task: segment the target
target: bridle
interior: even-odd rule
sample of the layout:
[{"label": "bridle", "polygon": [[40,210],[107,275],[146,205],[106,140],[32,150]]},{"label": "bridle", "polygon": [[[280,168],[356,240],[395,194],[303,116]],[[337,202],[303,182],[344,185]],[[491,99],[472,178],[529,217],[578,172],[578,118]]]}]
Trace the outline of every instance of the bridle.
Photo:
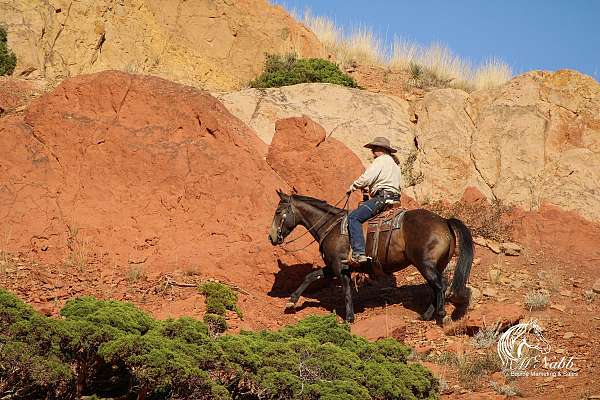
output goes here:
[{"label": "bridle", "polygon": [[[281,221],[277,230],[277,240],[282,242],[282,246],[295,242],[304,236],[317,226],[322,220],[330,214],[327,212],[316,222],[311,227],[307,228],[306,232],[295,238],[286,242],[284,240],[282,233],[281,234],[283,225],[287,219],[288,211],[293,217],[293,226],[296,227],[296,215],[292,203],[294,199],[290,196],[288,205],[281,217]],[[330,217],[336,217],[343,212],[348,212],[347,207],[350,195],[346,195],[333,205],[335,207],[345,199],[344,207],[337,213]],[[320,245],[340,219],[341,218],[337,218],[327,229],[323,235],[318,241]],[[313,240],[303,247],[298,249],[289,250],[284,248],[285,251],[290,252],[296,252],[305,249],[314,242],[318,242],[316,238],[313,238]],[[316,232],[331,219],[332,218],[327,218],[316,230]]]}]

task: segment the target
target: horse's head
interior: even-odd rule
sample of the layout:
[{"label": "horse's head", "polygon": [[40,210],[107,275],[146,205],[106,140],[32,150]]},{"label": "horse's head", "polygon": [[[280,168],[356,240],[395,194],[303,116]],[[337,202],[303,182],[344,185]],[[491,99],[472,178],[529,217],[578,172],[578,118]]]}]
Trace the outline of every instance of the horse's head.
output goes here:
[{"label": "horse's head", "polygon": [[280,201],[277,207],[269,234],[269,239],[273,246],[281,244],[297,225],[299,221],[298,220],[297,212],[292,202],[292,196],[286,194],[279,190],[276,191],[280,198]]}]

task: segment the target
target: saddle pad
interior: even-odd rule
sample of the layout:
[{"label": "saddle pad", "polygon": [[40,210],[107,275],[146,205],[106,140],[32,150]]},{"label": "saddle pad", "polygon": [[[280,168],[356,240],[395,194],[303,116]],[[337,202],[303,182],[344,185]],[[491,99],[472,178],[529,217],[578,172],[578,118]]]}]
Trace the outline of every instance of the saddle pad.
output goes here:
[{"label": "saddle pad", "polygon": [[348,236],[348,214],[345,214],[342,220],[340,228],[341,232],[339,234]]},{"label": "saddle pad", "polygon": [[385,219],[380,218],[376,218],[368,221],[366,240],[366,247],[367,255],[371,257],[376,262],[381,263],[385,263],[387,259],[388,248],[393,230],[401,228],[404,214],[407,210],[403,209],[396,209],[394,214]]},{"label": "saddle pad", "polygon": [[367,221],[368,225],[367,233],[378,231],[384,231],[398,229],[400,228],[403,215],[408,210],[395,208],[396,209],[389,210],[394,212],[386,212],[385,215],[379,215]]}]

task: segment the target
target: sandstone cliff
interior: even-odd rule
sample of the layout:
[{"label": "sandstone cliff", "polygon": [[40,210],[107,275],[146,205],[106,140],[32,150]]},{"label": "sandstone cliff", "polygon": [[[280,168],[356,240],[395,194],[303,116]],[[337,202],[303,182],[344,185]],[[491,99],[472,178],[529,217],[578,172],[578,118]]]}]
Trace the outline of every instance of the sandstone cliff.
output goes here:
[{"label": "sandstone cliff", "polygon": [[457,89],[442,89],[427,93],[422,101],[413,104],[395,97],[324,84],[307,84],[259,91],[251,89],[224,95],[221,99],[229,110],[257,131],[260,138],[269,144],[274,131],[275,121],[283,117],[305,114],[326,128],[327,134],[342,141],[368,164],[368,152],[361,146],[377,135],[388,136],[399,151],[399,156],[405,165],[407,193],[421,203],[439,200],[458,201],[468,187],[476,187],[491,201],[495,200],[530,211],[538,210],[545,202],[576,213],[592,220],[600,220],[600,118],[600,85],[591,78],[573,71],[532,72],[519,76],[498,89],[480,91],[469,94]]},{"label": "sandstone cliff", "polygon": [[265,52],[285,53],[296,50],[302,57],[322,55],[322,47],[312,32],[296,22],[283,8],[271,5],[265,0],[201,0],[179,1],[145,0],[120,1],[110,0],[93,1],[89,0],[0,0],[0,22],[8,26],[9,44],[19,58],[14,76],[39,76],[59,80],[80,74],[111,69],[155,75],[188,84],[215,89],[230,89],[239,87],[255,77],[262,69]]}]

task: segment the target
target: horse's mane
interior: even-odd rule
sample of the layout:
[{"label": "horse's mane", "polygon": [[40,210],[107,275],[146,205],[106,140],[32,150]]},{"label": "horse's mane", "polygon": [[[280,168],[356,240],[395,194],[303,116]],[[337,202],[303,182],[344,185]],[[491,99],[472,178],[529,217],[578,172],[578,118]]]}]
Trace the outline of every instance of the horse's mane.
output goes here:
[{"label": "horse's mane", "polygon": [[305,202],[318,209],[332,214],[338,213],[343,210],[330,204],[323,200],[317,199],[309,196],[294,194],[290,196],[295,200]]}]

